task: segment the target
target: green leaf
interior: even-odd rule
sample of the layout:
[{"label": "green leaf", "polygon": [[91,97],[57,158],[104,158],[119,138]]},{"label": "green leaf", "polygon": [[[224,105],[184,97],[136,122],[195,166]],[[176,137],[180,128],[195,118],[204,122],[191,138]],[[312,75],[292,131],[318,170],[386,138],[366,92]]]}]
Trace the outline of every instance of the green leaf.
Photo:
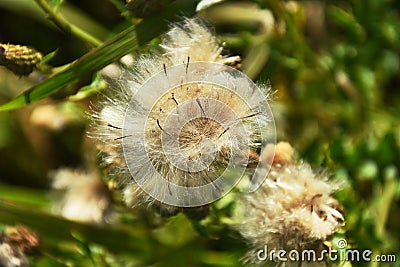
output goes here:
[{"label": "green leaf", "polygon": [[6,199],[9,201],[14,201],[25,204],[26,206],[30,206],[38,208],[45,208],[48,204],[48,197],[45,193],[45,191],[40,190],[36,190],[28,188],[13,186],[1,183],[0,184],[0,195],[2,199]]},{"label": "green leaf", "polygon": [[51,6],[55,9],[57,9],[63,2],[63,0],[50,0],[48,1]]},{"label": "green leaf", "polygon": [[149,17],[136,26],[132,26],[115,36],[98,47],[92,50],[80,58],[65,69],[51,76],[42,83],[29,89],[11,101],[1,106],[0,111],[6,111],[22,107],[47,97],[56,92],[61,88],[79,80],[79,79],[99,70],[117,59],[131,52],[152,39],[164,31],[168,24],[166,22],[178,19],[177,14],[183,14],[190,15],[194,14],[195,7],[197,1],[191,0],[181,0],[175,2],[173,6],[167,10],[153,17]]},{"label": "green leaf", "polygon": [[39,64],[40,65],[46,64],[57,55],[58,51],[58,49],[56,49],[56,50],[49,53],[44,56],[43,57]]},{"label": "green leaf", "polygon": [[[134,253],[143,258],[150,257],[147,253],[156,243],[148,236],[142,226],[138,225],[128,228],[104,226],[105,227],[98,227],[81,223],[74,222],[63,219],[31,207],[26,207],[0,199],[0,223],[9,225],[22,224],[31,228],[38,233],[41,238],[44,247],[52,247],[58,244],[60,240],[72,242],[76,242],[76,235],[78,235],[83,239],[90,243],[95,243],[107,247],[110,251],[117,252]],[[125,241],[130,240],[130,242]]]},{"label": "green leaf", "polygon": [[344,161],[346,157],[345,153],[344,144],[344,138],[342,137],[337,137],[337,138],[333,140],[332,144],[330,146],[330,157],[331,157],[333,161],[339,162]]},{"label": "green leaf", "polygon": [[389,133],[389,134],[385,135],[377,149],[376,154],[375,156],[378,162],[381,166],[389,165],[395,163],[398,158],[398,145],[395,138],[393,134]]},{"label": "green leaf", "polygon": [[331,18],[335,23],[343,28],[347,33],[348,37],[353,38],[353,40],[361,41],[365,40],[366,36],[366,33],[364,29],[354,16],[354,15],[338,7],[334,6],[330,6],[328,10],[328,13]]},{"label": "green leaf", "polygon": [[74,101],[79,101],[84,99],[106,88],[107,87],[106,83],[102,78],[100,74],[101,73],[97,73],[93,79],[91,84],[88,85],[81,88],[78,93],[69,97],[69,100]]}]

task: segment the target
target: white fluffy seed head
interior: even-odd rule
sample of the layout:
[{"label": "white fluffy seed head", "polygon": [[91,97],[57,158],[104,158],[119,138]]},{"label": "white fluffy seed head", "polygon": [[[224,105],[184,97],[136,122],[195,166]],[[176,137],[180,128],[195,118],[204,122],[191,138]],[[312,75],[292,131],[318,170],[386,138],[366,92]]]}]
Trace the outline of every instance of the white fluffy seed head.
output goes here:
[{"label": "white fluffy seed head", "polygon": [[[167,181],[178,186],[197,187],[211,182],[220,176],[222,168],[227,165],[232,154],[232,143],[229,136],[235,136],[237,141],[234,145],[242,150],[243,163],[248,160],[248,149],[257,148],[261,145],[261,135],[260,124],[267,124],[271,118],[260,114],[254,114],[251,110],[260,110],[260,95],[254,92],[251,81],[240,76],[225,73],[224,67],[216,67],[206,74],[206,79],[212,76],[213,83],[192,82],[187,84],[182,82],[205,70],[194,69],[202,66],[197,61],[220,63],[233,62],[221,55],[222,49],[215,37],[200,19],[187,19],[183,23],[175,25],[164,37],[160,46],[163,53],[139,57],[130,69],[123,69],[120,79],[109,79],[110,86],[113,93],[104,101],[102,110],[94,115],[94,131],[90,134],[99,140],[98,147],[105,155],[105,162],[113,168],[116,177],[125,185],[124,196],[129,207],[142,202],[154,204],[156,200],[143,191],[154,189],[163,194],[169,190],[168,185],[159,183],[154,177],[155,170]],[[179,159],[175,159],[175,164],[170,164],[174,156],[171,136],[176,137],[180,150],[186,158],[195,162],[201,157],[213,156],[215,160],[203,170],[198,171],[196,163],[185,168],[180,166]],[[133,163],[139,171],[132,177],[126,162]],[[151,78],[155,84],[145,92],[138,92]],[[170,69],[180,63],[184,71],[180,75]],[[144,145],[147,151],[146,155],[138,153],[135,149]],[[147,158],[152,164],[153,168],[145,168]],[[179,82],[170,88],[171,81]],[[140,187],[133,181],[141,180]],[[184,120],[186,124],[175,127]],[[241,124],[242,128],[236,127],[237,122]],[[233,112],[237,118],[231,117]],[[145,124],[144,131],[140,128]],[[269,87],[263,90],[269,92]],[[218,120],[212,119],[214,115]]]},{"label": "white fluffy seed head", "polygon": [[199,19],[189,19],[180,24],[176,24],[165,36],[161,45],[164,51],[163,57],[167,58],[173,65],[181,64],[187,61],[188,57],[193,61],[203,61],[216,62],[223,57],[221,55],[222,49],[217,39],[206,26],[204,22]]},{"label": "white fluffy seed head", "polygon": [[288,252],[294,249],[300,252],[306,249],[312,249],[318,251],[323,247],[323,242],[340,228],[344,223],[344,219],[341,213],[339,203],[330,195],[338,189],[338,185],[329,181],[323,173],[316,174],[306,162],[296,163],[291,159],[292,149],[285,144],[278,144],[277,155],[278,160],[274,164],[264,184],[254,193],[243,196],[237,203],[236,219],[238,223],[237,228],[243,237],[250,243],[252,249],[247,255],[244,261],[256,264],[262,264],[257,258],[256,252],[267,245],[269,250],[284,250]]},{"label": "white fluffy seed head", "polygon": [[[142,87],[140,92],[134,96],[126,113],[123,135],[125,158],[136,182],[140,183],[141,187],[152,196],[158,199],[166,199],[168,194],[172,195],[176,192],[171,184],[180,187],[192,188],[205,186],[212,183],[214,187],[222,192],[226,189],[228,184],[223,185],[217,181],[229,166],[246,165],[249,160],[249,149],[260,146],[261,136],[260,125],[268,120],[263,113],[252,111],[260,109],[259,102],[248,102],[254,98],[257,91],[264,98],[258,90],[254,90],[254,95],[248,91],[251,86],[246,78],[233,76],[221,71],[228,67],[194,62],[189,64],[178,65],[156,75]],[[173,202],[178,206],[189,206],[198,204],[202,194],[196,195],[186,201],[182,196],[182,202]],[[211,202],[208,199],[200,205]],[[204,82],[203,78],[213,80]]]}]

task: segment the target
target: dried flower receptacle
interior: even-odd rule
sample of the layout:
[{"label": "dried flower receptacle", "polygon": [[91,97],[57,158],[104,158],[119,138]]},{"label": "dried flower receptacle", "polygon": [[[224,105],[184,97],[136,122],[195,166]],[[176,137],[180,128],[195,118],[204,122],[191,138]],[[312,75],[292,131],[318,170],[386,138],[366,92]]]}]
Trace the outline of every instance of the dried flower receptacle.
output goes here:
[{"label": "dried flower receptacle", "polygon": [[18,225],[14,227],[6,227],[6,230],[4,232],[0,232],[0,266],[9,267],[30,267],[29,261],[27,255],[33,253],[35,249],[39,246],[40,242],[39,236],[34,232],[28,228],[22,225]]}]

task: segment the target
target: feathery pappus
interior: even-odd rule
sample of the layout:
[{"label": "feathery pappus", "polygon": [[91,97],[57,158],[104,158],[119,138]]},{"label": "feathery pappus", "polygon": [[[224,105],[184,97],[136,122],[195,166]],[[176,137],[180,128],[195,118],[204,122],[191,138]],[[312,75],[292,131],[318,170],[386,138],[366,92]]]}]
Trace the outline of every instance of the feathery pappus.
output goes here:
[{"label": "feathery pappus", "polygon": [[281,262],[276,258],[259,259],[257,253],[266,247],[271,251],[283,250],[287,253],[294,250],[301,254],[305,250],[314,250],[318,256],[325,247],[324,242],[344,225],[344,220],[339,202],[330,195],[339,189],[339,184],[328,180],[327,174],[314,172],[306,162],[295,162],[294,157],[294,151],[290,144],[285,142],[281,142],[276,145],[276,150],[272,149],[271,145],[264,148],[261,157],[273,157],[274,161],[270,172],[264,183],[256,192],[249,194],[244,194],[237,203],[235,219],[237,223],[236,228],[248,242],[251,248],[245,257],[244,262],[254,265],[289,266],[326,266],[326,262],[314,260],[308,261],[297,260]]},{"label": "feathery pappus", "polygon": [[216,38],[202,20],[194,18],[175,25],[163,37],[160,45],[160,51],[147,55],[138,56],[130,67],[123,68],[118,78],[108,79],[112,92],[103,103],[101,111],[94,114],[94,130],[90,135],[99,140],[98,147],[106,155],[104,161],[112,167],[114,176],[123,184],[125,201],[131,207],[141,203],[157,206],[169,213],[174,213],[180,207],[189,207],[204,206],[217,199],[230,190],[241,177],[248,165],[251,152],[260,149],[265,129],[273,125],[273,119],[267,101],[270,88],[264,85],[257,86],[241,72],[228,66],[238,61],[238,57],[228,57],[221,55],[223,49]]}]

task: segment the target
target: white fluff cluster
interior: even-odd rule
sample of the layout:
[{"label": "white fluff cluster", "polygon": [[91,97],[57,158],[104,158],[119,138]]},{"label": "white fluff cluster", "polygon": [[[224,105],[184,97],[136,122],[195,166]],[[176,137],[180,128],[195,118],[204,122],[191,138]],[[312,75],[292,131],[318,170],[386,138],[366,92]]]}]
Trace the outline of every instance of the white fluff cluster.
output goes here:
[{"label": "white fluff cluster", "polygon": [[51,174],[53,181],[52,186],[55,197],[55,212],[68,219],[82,222],[97,223],[104,223],[109,216],[111,211],[111,197],[106,187],[97,173],[93,172],[89,173],[81,170],[65,169],[60,169]]},{"label": "white fluff cluster", "polygon": [[20,248],[11,245],[11,244],[4,242],[5,243],[0,243],[0,266],[11,267],[28,267],[30,266],[28,258],[26,256]]},{"label": "white fluff cluster", "polygon": [[[257,258],[256,252],[268,245],[268,251],[284,250],[288,253],[292,250],[296,250],[300,253],[306,249],[311,249],[319,253],[325,240],[337,231],[344,224],[344,219],[340,211],[339,203],[330,195],[338,189],[338,185],[328,181],[327,177],[321,173],[317,175],[306,162],[295,163],[293,159],[293,151],[288,143],[278,143],[276,151],[276,160],[264,184],[255,193],[244,196],[238,203],[237,219],[240,223],[237,227],[241,234],[250,244],[252,248],[244,260],[256,264],[263,264]],[[285,266],[313,266],[317,264],[308,262],[304,263],[298,262],[292,263],[288,261]],[[325,266],[325,262],[320,262],[321,266]],[[261,154],[267,156],[268,152]]]},{"label": "white fluff cluster", "polygon": [[180,64],[186,62],[188,57],[190,57],[192,61],[206,61],[217,62],[221,57],[222,48],[219,44],[215,36],[210,33],[209,29],[205,27],[199,20],[192,19],[194,20],[186,20],[182,25],[177,25],[168,32],[166,34],[161,45],[164,51],[164,56],[168,58],[170,62],[174,65]]},{"label": "white fluff cluster", "polygon": [[[201,186],[218,178],[220,168],[227,165],[232,154],[230,136],[235,135],[239,141],[236,147],[242,149],[244,155],[253,147],[260,147],[260,129],[256,129],[255,124],[266,124],[268,119],[250,112],[258,106],[247,103],[260,103],[259,96],[255,93],[247,79],[224,73],[222,66],[210,69],[204,79],[212,80],[214,85],[198,83],[183,84],[183,80],[189,80],[199,73],[196,62],[204,62],[234,64],[238,57],[225,57],[221,55],[222,49],[215,37],[200,19],[187,19],[183,23],[175,25],[163,38],[160,45],[161,53],[138,57],[130,68],[124,68],[120,77],[109,81],[113,92],[104,103],[101,111],[95,114],[94,131],[90,134],[98,140],[98,147],[105,155],[104,161],[114,170],[115,177],[124,185],[125,202],[130,206],[143,202],[155,205],[155,200],[143,192],[143,187],[147,190],[159,190],[154,193],[168,192],[169,188],[154,179],[154,171],[145,165],[145,157],[149,157],[155,169],[165,180],[178,186],[191,187]],[[201,149],[210,149],[216,153],[216,161],[203,171],[191,171],[189,166],[187,170],[173,164],[165,154],[168,149],[161,143],[163,135],[165,140],[174,135],[174,127],[163,126],[177,124],[181,121],[188,121],[177,135],[180,150],[190,160],[196,161],[201,155]],[[234,119],[222,106],[226,107],[238,116],[244,125],[244,130],[239,134],[234,132],[238,127],[233,123]],[[137,185],[128,170],[127,161],[139,165],[135,178],[143,181],[141,188]],[[155,85],[144,92],[138,93],[141,88],[160,73],[166,74],[150,81]],[[136,151],[141,145],[147,148],[147,156]],[[204,139],[212,140],[215,147],[202,145]],[[171,66],[182,65],[181,73],[177,73]],[[223,127],[213,119],[208,118],[213,116],[229,127]],[[129,149],[123,149],[123,142],[129,140]],[[189,120],[189,116],[207,117]],[[174,113],[175,119],[169,119],[168,114]],[[140,125],[146,125],[144,132],[140,131]],[[172,81],[177,81],[174,87],[170,88]],[[262,88],[267,95],[270,88]],[[143,143],[140,136],[144,135],[145,145]],[[179,104],[190,103],[184,107]],[[242,144],[247,144],[243,150]]]}]

